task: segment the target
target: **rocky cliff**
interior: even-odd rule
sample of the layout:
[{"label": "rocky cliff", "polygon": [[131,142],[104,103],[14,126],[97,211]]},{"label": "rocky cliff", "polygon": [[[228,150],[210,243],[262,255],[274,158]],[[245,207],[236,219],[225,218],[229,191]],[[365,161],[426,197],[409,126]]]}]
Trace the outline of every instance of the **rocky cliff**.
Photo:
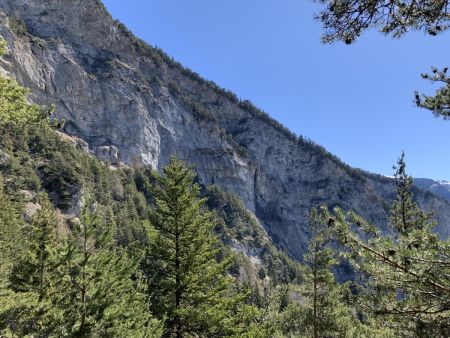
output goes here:
[{"label": "rocky cliff", "polygon": [[425,178],[415,178],[414,180],[414,184],[419,188],[424,190],[429,191],[438,196],[440,196],[445,199],[450,201],[450,182],[443,180],[439,181]]},{"label": "rocky cliff", "polygon": [[[175,62],[161,51],[147,45],[135,37],[119,22],[114,21],[99,0],[0,0],[0,33],[8,42],[9,54],[0,64],[0,70],[31,89],[31,100],[41,104],[56,104],[56,116],[66,119],[65,132],[85,140],[96,155],[106,160],[131,164],[147,164],[159,170],[173,154],[194,164],[203,184],[215,184],[223,189],[236,193],[259,220],[277,245],[295,258],[301,258],[308,240],[307,217],[310,207],[325,204],[354,210],[386,230],[387,210],[394,193],[392,180],[348,167],[321,147],[294,135],[263,112],[246,101],[240,101],[233,93],[224,90]],[[438,230],[445,236],[450,235],[450,203],[429,193],[417,190],[415,194],[420,204],[427,210],[435,210],[439,221]]]}]

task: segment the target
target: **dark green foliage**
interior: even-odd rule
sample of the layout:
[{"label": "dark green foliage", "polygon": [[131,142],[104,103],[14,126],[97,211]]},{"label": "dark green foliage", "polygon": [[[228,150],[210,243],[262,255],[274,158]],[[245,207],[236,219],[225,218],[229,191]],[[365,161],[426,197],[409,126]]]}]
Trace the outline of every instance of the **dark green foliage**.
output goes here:
[{"label": "dark green foliage", "polygon": [[[114,203],[114,213],[116,217],[117,231],[117,239],[119,244],[126,246],[131,246],[135,244],[135,240],[141,246],[145,246],[147,243],[147,237],[144,223],[148,223],[150,212],[150,208],[143,194],[138,191],[134,179],[140,175],[140,171],[137,171],[134,177],[132,172],[129,172],[128,175],[123,175],[121,184],[117,183],[117,187],[123,186],[121,195],[123,195],[119,203]],[[147,188],[143,187],[144,191],[148,192]]]},{"label": "dark green foliage", "polygon": [[352,331],[358,323],[356,319],[352,315],[350,308],[344,304],[342,294],[340,287],[335,280],[332,270],[337,264],[333,251],[330,246],[332,235],[325,219],[321,218],[317,210],[312,208],[310,215],[310,220],[309,224],[312,234],[308,252],[304,257],[305,269],[300,294],[306,298],[305,306],[303,304],[300,318],[303,322],[304,331],[310,332],[306,335],[316,338],[321,337],[337,337],[344,336]]},{"label": "dark green foliage", "polygon": [[[449,241],[442,241],[431,231],[435,223],[429,214],[425,213],[411,200],[412,196],[409,190],[412,179],[406,174],[403,155],[399,161],[396,173],[397,196],[391,210],[391,226],[399,231],[394,238],[384,237],[372,226],[353,213],[345,214],[337,208],[335,218],[329,215],[336,236],[348,250],[347,257],[362,277],[354,284],[353,289],[357,294],[355,304],[362,309],[394,329],[398,337],[447,337],[450,332],[450,284],[448,279],[450,263],[448,253],[450,249]],[[356,227],[360,231],[353,231]]]},{"label": "dark green foliage", "polygon": [[316,18],[322,21],[325,31],[323,38],[324,42],[331,42],[337,40],[341,40],[348,44],[353,42],[357,38],[366,30],[373,28],[379,29],[382,33],[394,36],[399,37],[411,30],[421,30],[431,35],[435,35],[448,29],[449,22],[449,18],[448,14],[449,4],[447,0],[421,0],[417,1],[411,0],[358,0],[354,1],[332,0],[318,0],[327,6]]},{"label": "dark green foliage", "polygon": [[397,164],[396,171],[394,175],[397,189],[396,199],[394,201],[391,207],[391,215],[390,224],[395,227],[395,230],[402,235],[407,236],[414,228],[419,230],[426,229],[431,230],[435,223],[432,219],[433,215],[428,213],[424,213],[413,200],[413,195],[411,191],[413,180],[411,176],[407,175],[406,170],[406,165],[404,161],[404,154],[403,152]]},{"label": "dark green foliage", "polygon": [[151,308],[161,319],[165,319],[165,337],[202,337],[231,336],[237,329],[236,325],[243,319],[235,315],[241,296],[233,294],[233,280],[226,274],[231,262],[231,257],[225,257],[220,261],[216,260],[220,251],[219,238],[213,233],[214,225],[211,213],[204,208],[205,200],[199,197],[200,187],[194,183],[195,174],[184,163],[172,158],[168,166],[164,168],[164,176],[156,176],[157,184],[154,189],[155,201],[155,209],[152,218],[153,227],[149,228],[149,246],[145,263],[145,273],[148,278]]},{"label": "dark green foliage", "polygon": [[25,251],[14,263],[9,278],[9,285],[1,291],[4,302],[0,307],[0,316],[5,324],[0,326],[0,332],[20,335],[33,335],[45,337],[124,337],[133,336],[160,337],[158,324],[149,314],[143,285],[139,278],[138,271],[139,256],[132,256],[124,249],[115,246],[114,237],[115,227],[107,222],[110,217],[107,208],[103,214],[99,212],[91,213],[88,208],[83,212],[81,221],[72,221],[69,233],[62,238],[57,239],[57,218],[48,200],[40,199],[42,208],[36,215],[32,223],[25,229],[23,238]]},{"label": "dark green foliage", "polygon": [[204,107],[204,106],[193,100],[190,97],[186,96],[182,96],[181,100],[186,107],[187,108],[194,112],[195,115],[198,120],[203,120],[216,121],[216,119],[213,113]]},{"label": "dark green foliage", "polygon": [[[81,155],[68,143],[59,138],[48,126],[41,126],[17,128],[10,126],[0,126],[3,133],[3,141],[8,144],[8,140],[13,140],[13,147],[4,148],[9,155],[9,161],[0,166],[4,174],[8,179],[6,186],[9,191],[17,191],[23,189],[34,191],[38,191],[42,185],[50,194],[56,205],[62,209],[66,209],[70,207],[72,198],[76,193],[81,185],[83,168],[81,164],[83,163]],[[22,140],[19,144],[16,142]]]},{"label": "dark green foliage", "polygon": [[79,222],[73,222],[71,233],[64,248],[64,263],[63,270],[66,276],[59,292],[64,314],[64,324],[69,335],[76,337],[159,337],[157,322],[152,319],[148,311],[143,285],[137,276],[140,257],[130,255],[125,249],[117,247],[114,240],[115,230],[114,224],[109,223],[111,216],[108,209],[90,211],[96,207],[88,203]]},{"label": "dark green foliage", "polygon": [[52,192],[52,196],[56,205],[63,210],[70,208],[72,201],[72,196],[76,195],[78,187],[80,186],[81,180],[78,173],[77,167],[70,165],[74,162],[67,162],[65,157],[60,154],[62,153],[56,153],[44,164],[38,168],[40,174],[42,178],[44,188],[48,191]]},{"label": "dark green foliage", "polygon": [[[132,253],[116,245],[116,238],[120,236],[114,225],[120,213],[114,214],[113,209],[137,216],[131,225],[123,219],[121,231],[128,227],[132,229],[147,217],[145,198],[135,189],[133,173],[120,171],[113,173],[108,167],[89,155],[75,148],[64,135],[59,134],[50,128],[47,111],[27,103],[25,90],[16,83],[2,78],[4,86],[0,96],[0,130],[2,134],[0,141],[0,170],[4,178],[0,184],[0,305],[0,336],[37,336],[41,337],[82,336],[111,337],[142,336],[159,337],[159,329],[148,311],[145,290],[139,276],[138,265],[140,258],[138,247]],[[90,187],[93,191],[97,209],[104,210],[94,223],[86,212],[80,225],[76,218],[69,222],[61,215],[58,220],[55,211],[47,196],[49,194],[53,203],[62,210],[72,206],[72,199],[79,203]],[[38,209],[31,223],[25,223],[22,218],[23,207],[29,202]],[[144,232],[136,233],[130,230],[133,235],[128,244],[142,238]],[[129,203],[119,203],[126,193]]]},{"label": "dark green foliage", "polygon": [[3,186],[3,180],[0,175],[0,246],[1,250],[0,259],[0,288],[2,288],[6,285],[14,263],[23,255],[25,246],[22,240],[24,236],[24,223],[21,217],[20,206],[13,202],[5,193]]},{"label": "dark green foliage", "polygon": [[52,277],[58,264],[57,251],[57,221],[52,206],[44,194],[38,200],[41,209],[38,210],[31,224],[27,224],[24,228],[22,239],[27,250],[14,262],[14,267],[11,274],[10,279],[11,288],[16,292],[36,292],[40,301],[48,297],[52,285]]},{"label": "dark green foliage", "polygon": [[0,328],[0,332],[15,336],[38,335],[45,336],[50,335],[54,336],[59,330],[59,323],[57,318],[61,315],[60,309],[54,307],[52,303],[57,292],[56,287],[59,282],[58,266],[60,262],[56,229],[56,219],[53,208],[43,194],[39,199],[42,208],[37,211],[32,223],[23,226],[23,230],[20,239],[22,248],[15,260],[9,263],[12,267],[6,282],[1,289],[2,301],[0,308],[0,322],[4,323]]},{"label": "dark green foliage", "polygon": [[181,94],[182,94],[182,90],[178,84],[175,81],[171,80],[170,80],[168,84],[168,86],[169,90],[172,95],[177,96]]},{"label": "dark green foliage", "polygon": [[319,213],[316,209],[312,209],[310,216],[310,227],[312,235],[309,245],[309,249],[304,258],[302,278],[300,283],[275,289],[275,294],[271,297],[275,303],[272,319],[276,328],[276,337],[301,337],[322,338],[329,337],[392,338],[396,337],[393,331],[378,326],[379,324],[371,318],[364,318],[348,301],[348,295],[346,291],[346,285],[340,285],[336,282],[332,271],[338,262],[333,246],[334,234],[326,212]]},{"label": "dark green foliage", "polygon": [[440,117],[444,119],[450,118],[450,77],[448,77],[447,72],[448,68],[447,67],[441,70],[432,67],[432,74],[422,74],[422,78],[429,80],[433,83],[441,84],[444,87],[439,88],[436,92],[434,96],[420,95],[416,92],[415,97],[417,106],[428,110],[432,112],[436,117]]}]

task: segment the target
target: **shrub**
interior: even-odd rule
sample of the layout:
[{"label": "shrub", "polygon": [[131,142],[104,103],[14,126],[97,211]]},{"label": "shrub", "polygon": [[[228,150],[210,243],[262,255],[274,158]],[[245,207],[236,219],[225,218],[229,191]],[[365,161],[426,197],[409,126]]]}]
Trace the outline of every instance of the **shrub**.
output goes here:
[{"label": "shrub", "polygon": [[18,18],[9,18],[9,25],[12,31],[15,35],[19,37],[26,36],[28,33],[26,25],[22,19]]},{"label": "shrub", "polygon": [[181,99],[184,106],[192,111],[195,115],[198,120],[206,120],[214,122],[217,122],[217,120],[213,113],[202,105],[196,102],[189,97],[184,95]]},{"label": "shrub", "polygon": [[8,53],[8,46],[6,40],[5,40],[2,38],[0,38],[0,57]]}]

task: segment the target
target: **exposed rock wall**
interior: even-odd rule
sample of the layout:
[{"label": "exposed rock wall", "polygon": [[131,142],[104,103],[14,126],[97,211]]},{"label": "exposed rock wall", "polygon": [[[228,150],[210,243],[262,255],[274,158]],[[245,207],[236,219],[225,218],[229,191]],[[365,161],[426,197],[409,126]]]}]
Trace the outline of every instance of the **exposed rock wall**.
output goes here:
[{"label": "exposed rock wall", "polygon": [[[0,64],[0,71],[16,78],[32,91],[32,100],[41,104],[56,104],[56,116],[66,119],[65,132],[87,140],[91,151],[106,160],[148,164],[159,171],[167,162],[171,155],[176,155],[194,164],[203,184],[214,184],[236,193],[257,217],[277,244],[298,260],[306,248],[308,235],[307,218],[309,208],[322,204],[352,209],[385,229],[388,205],[393,196],[393,181],[349,168],[315,145],[295,138],[264,116],[236,100],[234,96],[221,90],[180,67],[157,51],[139,42],[121,25],[113,20],[98,0],[0,0],[0,33],[8,42],[10,53]],[[416,195],[423,207],[437,211],[440,233],[449,235],[450,206],[448,202],[418,190]],[[22,24],[26,29],[26,33],[19,29]]]}]

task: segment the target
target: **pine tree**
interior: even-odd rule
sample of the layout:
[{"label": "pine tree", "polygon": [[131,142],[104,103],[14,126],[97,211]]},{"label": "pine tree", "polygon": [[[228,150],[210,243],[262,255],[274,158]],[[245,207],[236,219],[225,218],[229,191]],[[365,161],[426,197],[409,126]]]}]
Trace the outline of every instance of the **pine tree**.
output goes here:
[{"label": "pine tree", "polygon": [[312,237],[307,252],[304,256],[303,279],[300,284],[287,286],[280,289],[282,291],[278,300],[279,307],[278,312],[274,314],[277,330],[274,337],[305,338],[351,338],[395,338],[391,330],[378,327],[371,318],[361,318],[361,312],[357,313],[355,308],[350,304],[346,284],[340,285],[336,282],[333,271],[337,263],[336,254],[333,241],[333,230],[328,226],[326,209],[320,213],[315,209],[311,209],[309,223]]},{"label": "pine tree", "polygon": [[305,315],[305,327],[310,326],[313,338],[337,336],[342,334],[343,328],[338,325],[339,317],[347,316],[339,299],[338,288],[331,269],[336,263],[331,249],[327,245],[329,241],[325,228],[319,217],[316,209],[312,209],[310,216],[310,228],[312,231],[312,239],[309,246],[309,250],[304,259],[306,264],[305,285],[306,292],[304,294],[310,303]]},{"label": "pine tree", "polygon": [[396,198],[391,207],[391,212],[390,223],[398,233],[404,236],[408,236],[411,231],[425,229],[430,230],[436,224],[432,220],[432,214],[423,212],[413,200],[413,195],[411,191],[413,180],[411,176],[407,175],[406,170],[406,165],[404,160],[405,154],[402,152],[401,156],[398,161],[397,167],[393,167],[396,171],[394,175],[396,187]]},{"label": "pine tree", "polygon": [[8,123],[12,123],[18,126],[22,126],[31,124],[35,124],[48,121],[47,119],[49,110],[44,109],[36,105],[30,104],[27,99],[28,90],[17,83],[14,79],[2,76],[0,76],[0,124]]},{"label": "pine tree", "polygon": [[1,246],[0,255],[0,288],[4,288],[7,286],[12,267],[21,255],[23,251],[23,246],[22,242],[23,230],[24,225],[17,208],[4,192],[2,177],[0,175],[0,248]]},{"label": "pine tree", "polygon": [[157,186],[154,191],[156,205],[152,219],[153,228],[149,229],[150,246],[148,250],[145,268],[149,282],[150,301],[153,313],[158,314],[161,319],[165,318],[165,337],[213,337],[230,336],[238,328],[239,316],[238,298],[232,295],[231,288],[233,283],[227,272],[231,262],[228,257],[218,262],[217,257],[220,248],[217,236],[213,232],[214,225],[210,212],[204,208],[205,199],[199,198],[200,187],[194,183],[195,176],[192,170],[179,160],[172,158],[170,162],[164,169],[164,177],[156,174]]},{"label": "pine tree", "polygon": [[46,196],[43,195],[39,200],[40,210],[38,210],[31,224],[25,228],[27,251],[19,260],[15,266],[11,278],[11,284],[14,291],[21,292],[31,291],[37,293],[40,301],[45,299],[51,290],[52,276],[58,263],[57,252],[57,221],[52,207]]},{"label": "pine tree", "polygon": [[304,258],[304,266],[303,281],[296,291],[303,300],[300,304],[291,302],[281,317],[286,322],[281,325],[285,334],[289,334],[299,337],[323,338],[328,337],[352,337],[351,333],[359,324],[349,308],[343,301],[341,288],[336,281],[332,269],[338,264],[330,244],[331,240],[331,233],[325,220],[321,218],[317,210],[313,208],[310,213],[309,226],[312,238],[309,244],[309,249]]},{"label": "pine tree", "polygon": [[[396,232],[395,236],[382,236],[375,228],[353,213],[345,214],[337,208],[335,217],[330,217],[330,223],[337,237],[349,250],[349,258],[361,276],[361,280],[356,286],[359,306],[395,329],[399,337],[445,337],[450,335],[450,282],[448,278],[450,274],[450,242],[441,240],[432,231],[434,224],[430,214],[422,211],[413,200],[410,190],[412,179],[406,173],[403,154],[399,160],[396,173],[397,197],[392,206],[390,222],[392,227]],[[357,226],[362,233],[354,231]]]},{"label": "pine tree", "polygon": [[143,285],[138,274],[139,257],[133,257],[123,249],[114,245],[114,237],[115,229],[114,224],[106,223],[104,212],[99,211],[100,207],[88,203],[82,214],[80,222],[74,222],[72,232],[66,244],[65,255],[67,281],[60,292],[62,296],[58,303],[64,306],[64,318],[66,330],[71,337],[160,337],[159,325],[149,314]]},{"label": "pine tree", "polygon": [[59,261],[58,252],[58,244],[56,236],[56,219],[52,206],[45,195],[41,195],[39,199],[41,209],[37,211],[31,224],[25,225],[22,234],[18,239],[22,242],[23,249],[17,253],[8,277],[8,283],[3,291],[3,305],[0,311],[0,317],[6,325],[0,328],[11,334],[22,336],[30,334],[46,335],[58,329],[58,318],[61,313],[53,306],[51,301],[53,297],[58,279],[56,273],[57,266]]},{"label": "pine tree", "polygon": [[399,37],[412,30],[420,30],[432,36],[434,36],[448,29],[448,17],[449,3],[445,0],[430,1],[426,0],[357,0],[349,2],[340,0],[320,0],[327,6],[316,18],[321,20],[324,25],[325,31],[323,38],[324,42],[331,42],[337,40],[341,40],[348,44],[356,40],[363,32],[372,28],[378,29],[384,34]]},{"label": "pine tree", "polygon": [[12,202],[5,193],[3,187],[3,181],[0,176],[0,336],[12,335],[11,327],[17,326],[16,310],[23,301],[27,303],[34,303],[35,299],[27,299],[17,296],[13,291],[9,289],[10,284],[9,279],[13,266],[22,255],[23,253],[22,237],[24,225],[19,215],[18,208]]},{"label": "pine tree", "polygon": [[441,69],[438,69],[434,67],[431,67],[431,73],[425,73],[421,74],[422,78],[429,81],[434,84],[440,84],[444,86],[437,89],[434,95],[420,95],[417,91],[415,94],[415,98],[416,104],[419,108],[423,108],[428,110],[432,112],[434,116],[442,118],[446,120],[450,118],[450,78],[448,75],[448,66]]}]

